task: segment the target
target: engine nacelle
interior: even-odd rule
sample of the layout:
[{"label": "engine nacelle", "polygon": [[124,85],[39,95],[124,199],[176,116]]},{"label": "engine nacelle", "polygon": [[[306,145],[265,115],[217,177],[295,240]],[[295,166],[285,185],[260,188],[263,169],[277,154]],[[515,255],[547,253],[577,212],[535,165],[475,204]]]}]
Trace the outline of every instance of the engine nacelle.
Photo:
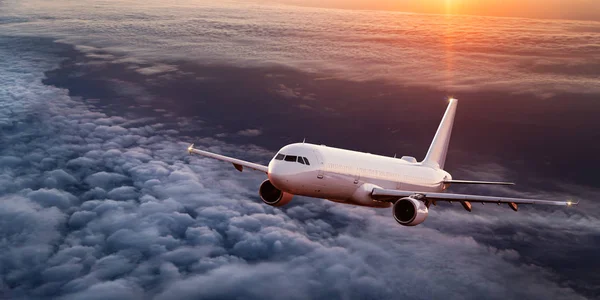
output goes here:
[{"label": "engine nacelle", "polygon": [[428,209],[423,201],[417,200],[413,198],[407,197],[399,200],[393,205],[393,215],[396,221],[400,224],[404,226],[413,226],[417,225],[421,223],[427,218],[428,214]]},{"label": "engine nacelle", "polygon": [[269,205],[274,206],[282,206],[290,202],[294,195],[282,191],[276,188],[269,180],[265,180],[259,187],[259,194],[263,202]]}]

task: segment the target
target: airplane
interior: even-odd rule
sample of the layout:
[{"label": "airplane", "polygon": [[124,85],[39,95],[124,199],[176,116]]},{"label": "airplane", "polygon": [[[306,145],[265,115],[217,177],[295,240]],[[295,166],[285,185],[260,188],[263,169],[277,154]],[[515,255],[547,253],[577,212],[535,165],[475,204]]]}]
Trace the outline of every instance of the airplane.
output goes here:
[{"label": "airplane", "polygon": [[383,156],[302,142],[287,145],[280,149],[267,166],[196,149],[193,144],[188,147],[189,153],[216,159],[231,163],[240,172],[247,168],[265,173],[268,178],[260,185],[258,193],[262,201],[268,205],[279,207],[289,203],[295,195],[326,199],[335,202],[377,208],[392,208],[392,214],[396,222],[405,226],[414,226],[424,222],[428,215],[431,204],[436,205],[437,201],[459,202],[467,211],[472,212],[472,203],[487,203],[506,204],[516,212],[519,204],[536,204],[572,206],[579,202],[543,200],[445,193],[446,189],[453,184],[476,184],[511,185],[515,183],[465,180],[453,180],[451,174],[443,170],[458,102],[456,98],[450,98],[447,108],[427,153],[424,159],[419,162],[413,157],[404,156],[400,158]]}]

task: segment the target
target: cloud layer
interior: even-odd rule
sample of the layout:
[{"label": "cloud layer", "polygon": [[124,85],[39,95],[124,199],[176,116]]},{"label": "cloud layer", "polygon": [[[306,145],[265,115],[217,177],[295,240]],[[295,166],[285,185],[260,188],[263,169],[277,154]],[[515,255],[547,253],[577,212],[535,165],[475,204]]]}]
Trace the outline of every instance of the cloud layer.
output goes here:
[{"label": "cloud layer", "polygon": [[[238,2],[217,4],[201,1],[182,1],[176,6],[159,1],[128,1],[94,5],[95,9],[89,12],[90,1],[71,2],[30,0],[3,4],[4,15],[15,16],[13,21],[9,18],[1,29],[8,34],[27,34],[60,37],[71,44],[101,47],[114,52],[126,53],[137,60],[164,61],[170,59],[227,63],[249,66],[278,64],[297,68],[304,71],[323,73],[325,78],[334,77],[359,81],[384,80],[392,83],[432,88],[449,93],[472,91],[490,91],[534,95],[539,98],[549,98],[562,93],[600,93],[597,83],[600,67],[600,47],[596,42],[600,37],[598,22],[570,21],[428,15],[308,8]],[[174,70],[168,64],[160,63],[138,70],[143,74],[167,73]],[[298,96],[288,88],[280,90],[292,97]]]},{"label": "cloud layer", "polygon": [[[0,56],[6,58],[20,52],[20,59],[0,60],[2,134],[0,185],[0,290],[3,297],[16,298],[104,299],[166,299],[229,298],[262,299],[274,297],[295,299],[316,298],[406,298],[421,299],[444,298],[479,299],[534,298],[577,299],[583,297],[551,267],[539,265],[527,254],[485,236],[516,223],[535,230],[507,233],[505,241],[549,237],[558,242],[598,235],[598,219],[577,210],[571,212],[527,210],[515,215],[505,208],[480,209],[476,215],[447,207],[435,208],[425,225],[414,228],[399,227],[388,212],[334,204],[315,199],[296,198],[292,205],[281,210],[261,204],[255,190],[262,178],[261,174],[239,174],[228,165],[212,160],[187,156],[185,150],[190,139],[203,148],[255,161],[267,161],[273,154],[255,146],[234,146],[209,138],[202,139],[189,137],[154,119],[111,116],[68,95],[68,91],[42,85],[42,71],[53,66],[57,58],[51,53],[39,53],[34,39],[11,39],[1,43]],[[565,264],[573,263],[567,257],[559,256]]]},{"label": "cloud layer", "polygon": [[[191,75],[170,60],[174,58],[206,63],[225,62],[244,67],[276,63],[307,71],[323,80],[338,77],[359,81],[380,79],[402,85],[419,85],[451,92],[497,90],[549,98],[560,92],[598,93],[598,46],[592,42],[600,33],[591,23],[459,17],[450,19],[428,16],[318,10],[248,4],[181,3],[167,8],[158,1],[95,3],[90,13],[90,2],[9,1],[0,3],[0,30],[2,34],[35,36],[30,38],[0,36],[0,298],[121,299],[273,298],[416,299],[448,298],[579,299],[599,294],[596,255],[600,224],[597,216],[600,209],[593,201],[584,201],[579,209],[523,208],[517,214],[504,207],[476,206],[471,214],[454,205],[435,207],[426,223],[412,229],[398,226],[387,211],[338,205],[316,199],[296,198],[289,207],[277,209],[261,204],[256,192],[262,174],[238,173],[227,163],[187,156],[185,150],[190,142],[212,151],[264,163],[273,155],[262,147],[233,145],[186,130],[218,125],[183,117],[172,120],[174,107],[153,106],[157,99],[146,87],[172,83],[171,78]],[[135,84],[111,76],[108,85],[81,85],[79,89],[97,89],[104,99],[77,98],[75,92],[42,85],[43,72],[57,66],[60,46],[38,36],[49,36],[73,44],[93,62],[74,59],[84,69],[110,69],[113,64],[127,64],[144,79]],[[502,189],[475,191],[556,199],[568,193],[586,199],[598,199],[598,189],[559,184],[549,192],[512,192]],[[285,82],[263,92],[280,96],[283,103],[297,103],[309,109],[318,103],[308,89]],[[453,174],[457,177],[492,178],[507,171],[497,165],[476,165]],[[260,124],[243,124],[239,128],[216,137],[258,138],[267,130]],[[148,115],[129,115],[120,99],[135,99],[129,105]],[[227,87],[243,92],[253,86]],[[72,83],[83,74],[67,74]],[[101,109],[110,100],[116,102],[110,109]]]}]

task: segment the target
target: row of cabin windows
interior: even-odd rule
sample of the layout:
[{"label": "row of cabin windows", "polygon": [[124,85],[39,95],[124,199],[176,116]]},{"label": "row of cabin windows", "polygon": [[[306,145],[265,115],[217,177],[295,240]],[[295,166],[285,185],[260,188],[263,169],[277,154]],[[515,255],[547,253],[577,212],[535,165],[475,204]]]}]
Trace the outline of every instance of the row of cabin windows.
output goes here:
[{"label": "row of cabin windows", "polygon": [[297,156],[289,155],[279,154],[274,158],[277,160],[283,160],[291,162],[296,162],[307,165],[311,165],[306,157]]}]

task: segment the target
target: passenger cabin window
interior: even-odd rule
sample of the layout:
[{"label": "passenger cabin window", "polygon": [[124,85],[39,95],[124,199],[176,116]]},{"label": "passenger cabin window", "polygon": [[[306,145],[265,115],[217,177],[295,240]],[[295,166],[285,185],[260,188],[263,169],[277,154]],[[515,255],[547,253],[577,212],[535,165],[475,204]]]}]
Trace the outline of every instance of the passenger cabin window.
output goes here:
[{"label": "passenger cabin window", "polygon": [[295,162],[297,160],[297,156],[294,156],[288,155],[285,157],[285,161]]},{"label": "passenger cabin window", "polygon": [[275,158],[277,160],[283,160],[285,156],[284,154],[277,154]]},{"label": "passenger cabin window", "polygon": [[297,161],[302,164],[305,164],[304,161],[303,157],[298,156]]}]

